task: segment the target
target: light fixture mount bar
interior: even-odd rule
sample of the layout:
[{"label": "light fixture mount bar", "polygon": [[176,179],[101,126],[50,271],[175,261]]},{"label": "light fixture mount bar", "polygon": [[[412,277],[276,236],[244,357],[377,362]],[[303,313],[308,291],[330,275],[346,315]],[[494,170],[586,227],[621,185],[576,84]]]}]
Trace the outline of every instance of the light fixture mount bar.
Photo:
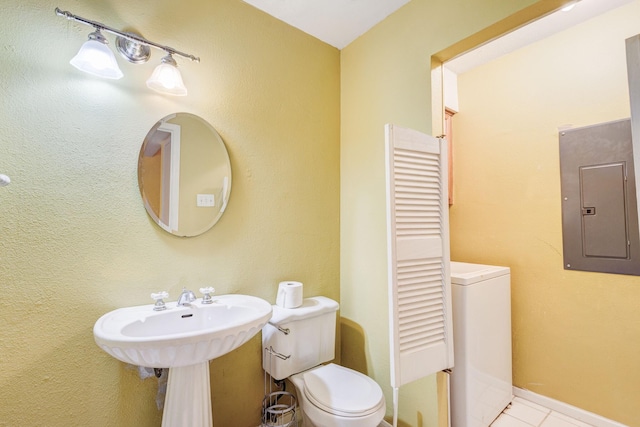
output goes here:
[{"label": "light fixture mount bar", "polygon": [[182,52],[170,47],[153,42],[135,34],[123,32],[98,22],[87,19],[71,13],[67,11],[63,11],[56,7],[55,12],[58,16],[62,16],[70,20],[73,20],[88,25],[93,26],[94,28],[114,34],[119,37],[139,44],[152,47],[163,50],[169,54],[178,55],[196,62],[200,62],[200,58],[193,55]]}]

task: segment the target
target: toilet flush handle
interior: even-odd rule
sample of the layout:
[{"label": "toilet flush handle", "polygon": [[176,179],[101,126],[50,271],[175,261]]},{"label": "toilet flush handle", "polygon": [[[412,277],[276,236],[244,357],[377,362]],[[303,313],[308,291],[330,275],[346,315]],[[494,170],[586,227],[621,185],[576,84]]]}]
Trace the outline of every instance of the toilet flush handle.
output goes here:
[{"label": "toilet flush handle", "polygon": [[279,325],[277,325],[271,322],[268,322],[270,325],[274,327],[279,331],[287,335],[290,333],[290,329],[288,328],[284,328]]}]

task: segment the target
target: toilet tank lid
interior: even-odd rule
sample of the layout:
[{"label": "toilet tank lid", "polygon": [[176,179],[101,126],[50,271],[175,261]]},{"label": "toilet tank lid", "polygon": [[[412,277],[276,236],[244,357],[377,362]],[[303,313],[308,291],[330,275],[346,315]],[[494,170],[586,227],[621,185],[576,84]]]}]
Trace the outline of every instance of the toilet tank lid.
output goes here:
[{"label": "toilet tank lid", "polygon": [[329,298],[321,296],[316,297],[303,299],[303,303],[300,307],[288,309],[275,305],[274,304],[272,316],[268,322],[276,326],[298,320],[312,318],[323,314],[337,311],[340,305],[335,301]]}]

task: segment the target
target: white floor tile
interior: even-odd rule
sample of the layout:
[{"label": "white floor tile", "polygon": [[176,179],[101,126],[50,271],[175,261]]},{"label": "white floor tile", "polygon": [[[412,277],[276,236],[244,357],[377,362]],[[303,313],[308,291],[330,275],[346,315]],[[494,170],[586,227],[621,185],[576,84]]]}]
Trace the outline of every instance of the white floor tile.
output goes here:
[{"label": "white floor tile", "polygon": [[538,427],[550,412],[550,410],[539,406],[535,407],[522,403],[522,401],[516,401],[514,400],[510,406],[504,411],[504,413],[525,422]]},{"label": "white floor tile", "polygon": [[551,410],[540,405],[516,396],[510,405],[491,425],[491,427],[589,427],[595,427],[591,425],[558,412]]},{"label": "white floor tile", "polygon": [[533,425],[520,420],[503,413],[491,424],[491,427],[532,427]]},{"label": "white floor tile", "polygon": [[549,413],[550,411],[549,409],[545,407],[527,400],[520,397],[514,397],[513,402],[521,403],[530,407],[538,410],[542,412]]},{"label": "white floor tile", "polygon": [[[569,424],[566,424],[571,427],[593,427],[591,425],[578,420],[557,412],[552,411],[548,419],[553,418],[564,422]],[[543,424],[544,427],[550,427],[544,424]],[[552,426],[554,425],[549,425]]]},{"label": "white floor tile", "polygon": [[540,427],[576,427],[575,424],[570,423],[564,420],[550,415],[541,425]]}]

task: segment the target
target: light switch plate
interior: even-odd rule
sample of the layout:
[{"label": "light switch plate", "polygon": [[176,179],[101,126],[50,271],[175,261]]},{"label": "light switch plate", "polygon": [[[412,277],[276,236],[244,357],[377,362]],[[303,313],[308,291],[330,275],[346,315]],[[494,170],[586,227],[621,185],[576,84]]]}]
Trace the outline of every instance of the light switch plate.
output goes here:
[{"label": "light switch plate", "polygon": [[197,206],[200,207],[214,207],[215,205],[214,195],[212,194],[197,194]]}]

